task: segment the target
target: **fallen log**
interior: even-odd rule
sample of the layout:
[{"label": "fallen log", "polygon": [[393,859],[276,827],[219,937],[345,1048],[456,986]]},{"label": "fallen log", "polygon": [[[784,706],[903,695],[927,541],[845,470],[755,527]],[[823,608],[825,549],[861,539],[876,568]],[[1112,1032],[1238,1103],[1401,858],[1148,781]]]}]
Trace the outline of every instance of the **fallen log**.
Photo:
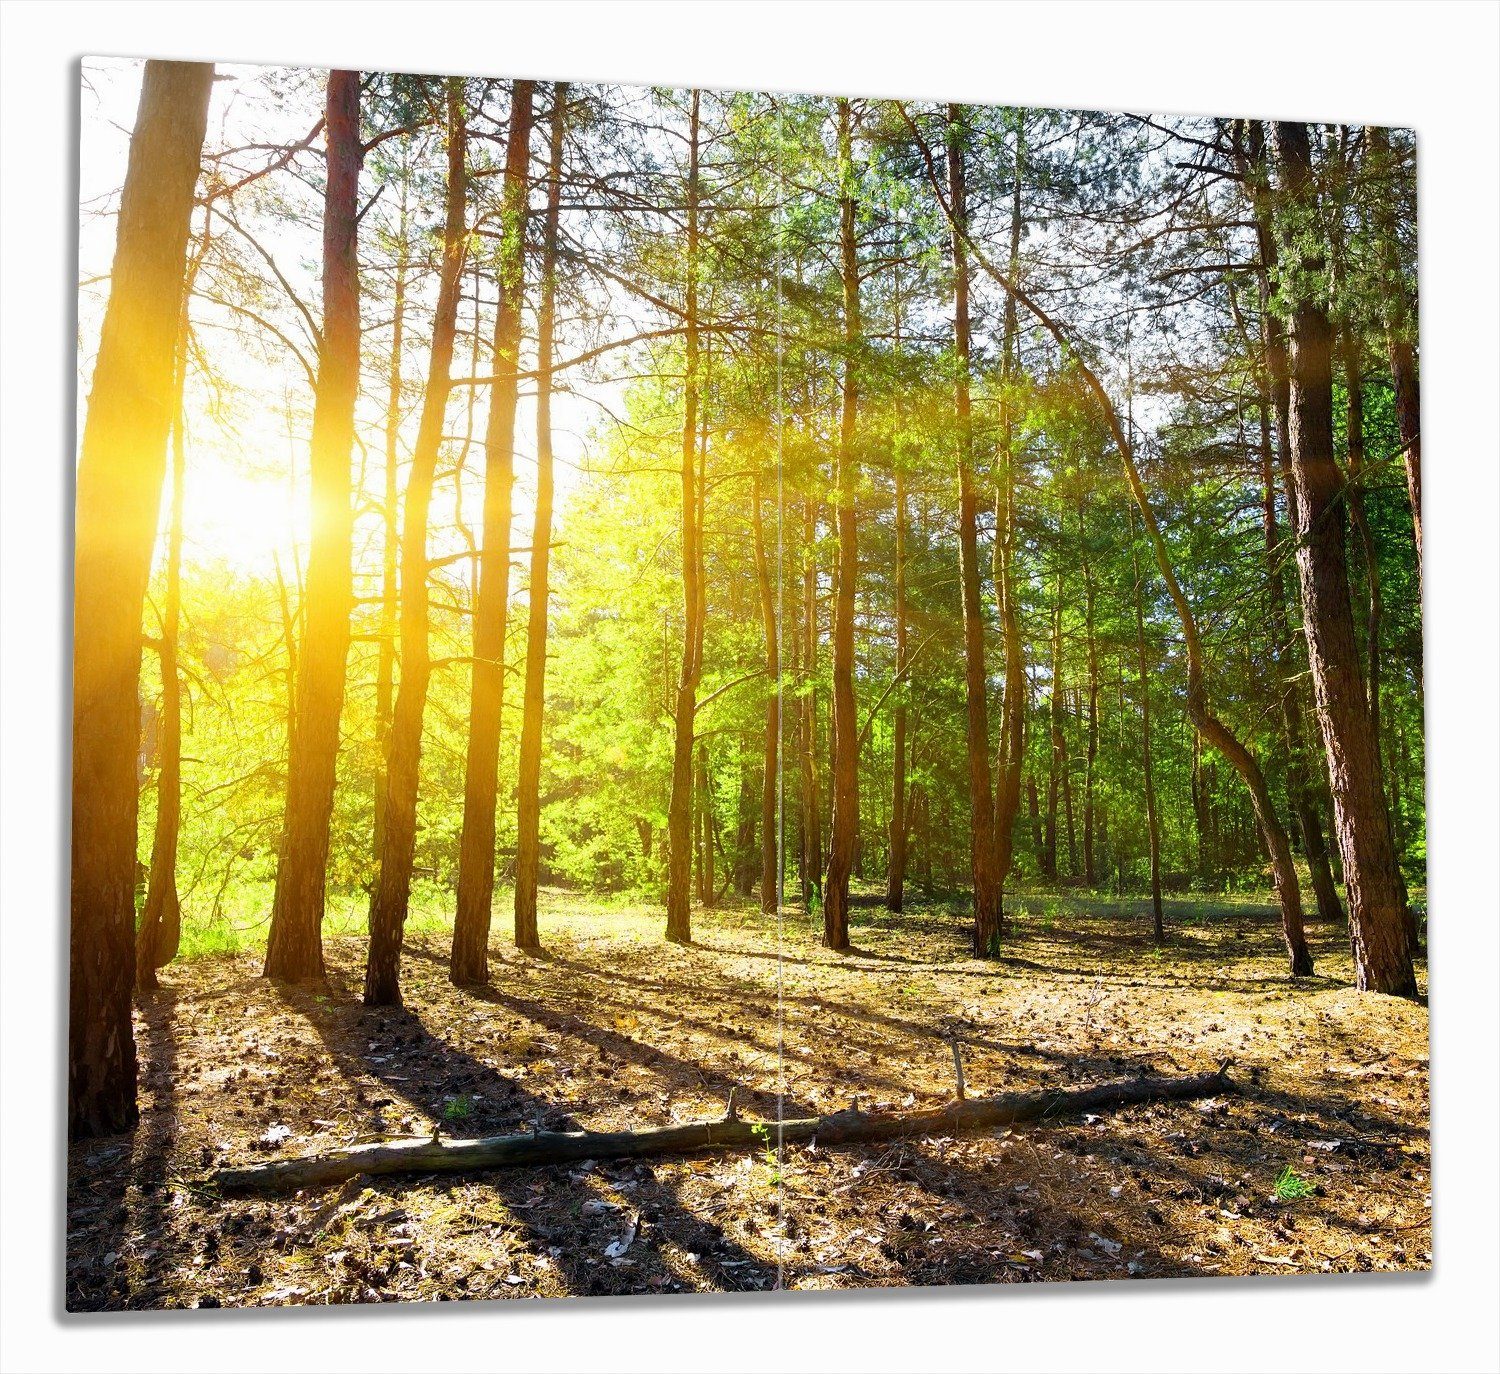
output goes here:
[{"label": "fallen log", "polygon": [[834,1144],[926,1135],[953,1135],[1149,1102],[1198,1098],[1233,1089],[1226,1063],[1214,1073],[1170,1079],[1142,1077],[1083,1088],[952,1101],[942,1108],[902,1113],[867,1112],[851,1109],[816,1117],[751,1122],[738,1117],[731,1103],[725,1117],[702,1122],[632,1131],[529,1132],[472,1139],[409,1138],[370,1142],[323,1154],[222,1168],[213,1176],[221,1194],[291,1191],[342,1182],[359,1175],[422,1174],[550,1165],[587,1160],[768,1148],[776,1139]]}]

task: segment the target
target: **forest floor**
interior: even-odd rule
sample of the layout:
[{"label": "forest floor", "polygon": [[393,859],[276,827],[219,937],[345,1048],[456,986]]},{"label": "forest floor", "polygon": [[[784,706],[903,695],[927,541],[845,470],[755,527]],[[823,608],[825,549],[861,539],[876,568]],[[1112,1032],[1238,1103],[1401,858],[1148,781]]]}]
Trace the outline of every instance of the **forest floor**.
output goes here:
[{"label": "forest floor", "polygon": [[[1143,903],[1085,896],[1028,898],[1000,962],[972,960],[957,909],[919,906],[897,917],[872,904],[855,909],[852,953],[827,952],[806,915],[775,920],[744,904],[696,914],[693,946],[666,945],[658,912],[546,892],[540,926],[547,954],[528,958],[502,942],[509,922],[497,917],[489,992],[459,991],[447,982],[446,941],[430,928],[411,932],[404,969],[405,1010],[366,1010],[360,1003],[363,941],[344,935],[328,942],[329,988],[309,991],[266,983],[254,952],[194,959],[163,970],[163,988],[138,1009],[142,1118],[134,1135],[73,1146],[69,1174],[66,1303],[73,1310],[748,1290],[1422,1269],[1431,1265],[1426,1006],[1353,991],[1345,930],[1311,926],[1319,977],[1288,979],[1271,909],[1248,901],[1169,901],[1169,944],[1153,951]],[[965,1060],[969,1096],[1088,1083],[1124,1076],[1205,1072],[1229,1056],[1240,1092],[968,1137],[838,1147],[788,1146],[779,1165],[773,1153],[611,1162],[438,1177],[362,1179],[326,1192],[219,1200],[208,1183],[214,1165],[317,1151],[382,1134],[491,1134],[526,1128],[635,1128],[721,1116],[731,1087],[742,1115],[775,1119],[781,1078],[789,1117],[840,1109],[938,1106],[953,1096],[953,1062],[938,1025],[962,1016],[978,1041]]]}]

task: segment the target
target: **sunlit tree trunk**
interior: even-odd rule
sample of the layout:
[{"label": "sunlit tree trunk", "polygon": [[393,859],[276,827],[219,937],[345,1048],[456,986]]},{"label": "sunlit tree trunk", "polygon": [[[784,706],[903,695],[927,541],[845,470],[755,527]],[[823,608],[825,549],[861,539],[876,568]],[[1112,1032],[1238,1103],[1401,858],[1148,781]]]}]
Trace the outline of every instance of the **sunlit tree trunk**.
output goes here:
[{"label": "sunlit tree trunk", "polygon": [[[1003,894],[1013,863],[1015,828],[1020,806],[1021,778],[1025,755],[1025,728],[1030,692],[1025,666],[1014,565],[1017,534],[1013,388],[1020,377],[1018,320],[1015,300],[1007,295],[1002,336],[1001,477],[997,488],[994,572],[1004,647],[1005,677],[1002,700],[1000,737],[997,748],[995,824],[996,838],[996,869],[1001,890],[1000,926],[1005,929]],[[1026,130],[1024,114],[1018,114],[1013,172],[1009,252],[1009,269],[1013,278],[1019,272],[1023,214],[1022,191]]]},{"label": "sunlit tree trunk", "polygon": [[837,558],[832,635],[832,805],[828,864],[824,895],[824,945],[835,950],[849,948],[848,917],[849,881],[859,826],[858,779],[858,728],[854,676],[854,617],[858,567],[856,496],[859,464],[855,448],[858,417],[857,349],[862,345],[859,266],[855,236],[855,171],[852,158],[851,114],[848,100],[838,101],[838,166],[840,186],[840,235],[844,348],[841,415],[836,478]]},{"label": "sunlit tree trunk", "polygon": [[147,61],[120,206],[110,288],[77,464],[73,684],[68,1119],[70,1139],[125,1131],[137,1120],[135,1050],[132,1025],[137,845],[137,773],[142,616],[165,477],[186,251],[213,74],[210,64]]},{"label": "sunlit tree trunk", "polygon": [[473,609],[473,656],[463,812],[450,977],[455,984],[482,984],[488,979],[487,953],[495,880],[499,750],[504,699],[505,653],[509,608],[515,424],[524,287],[529,155],[534,81],[514,82],[503,187],[501,235],[497,266],[499,299],[492,351],[494,373],[485,433],[485,475],[480,557]]},{"label": "sunlit tree trunk", "polygon": [[1148,857],[1151,889],[1153,940],[1160,945],[1165,939],[1161,879],[1161,837],[1156,795],[1152,746],[1151,693],[1151,675],[1146,646],[1143,606],[1143,585],[1134,535],[1134,523],[1131,519],[1131,548],[1138,685],[1141,695],[1142,731],[1142,777],[1147,820]]},{"label": "sunlit tree trunk", "polygon": [[753,475],[751,510],[754,561],[761,614],[768,688],[764,710],[763,760],[760,833],[761,839],[760,907],[763,912],[775,912],[779,901],[779,755],[781,720],[781,689],[776,597],[777,592],[768,557],[762,505],[762,470],[758,460]]},{"label": "sunlit tree trunk", "polygon": [[1265,396],[1260,401],[1260,450],[1263,490],[1263,524],[1268,574],[1269,625],[1272,639],[1272,662],[1287,748],[1287,792],[1297,822],[1321,920],[1340,921],[1344,912],[1334,882],[1309,772],[1299,690],[1292,669],[1293,644],[1285,613],[1286,593],[1281,570],[1282,550],[1275,505],[1275,483],[1271,463],[1271,446]]},{"label": "sunlit tree trunk", "polygon": [[[888,832],[889,853],[886,900],[887,909],[896,914],[903,910],[908,837],[907,798],[907,717],[906,692],[904,688],[897,699],[892,718],[892,793]],[[906,589],[908,521],[906,479],[899,457],[894,457],[894,535],[895,543],[893,617],[895,630],[895,669],[898,674],[907,672],[908,640]]]},{"label": "sunlit tree trunk", "polygon": [[684,323],[685,333],[684,406],[681,460],[682,561],[684,617],[682,654],[673,707],[673,760],[668,815],[668,875],[666,939],[682,944],[691,941],[691,908],[693,788],[693,749],[698,686],[701,679],[704,611],[701,583],[703,564],[700,551],[702,532],[696,463],[699,391],[699,207],[701,91],[694,88],[690,96],[686,216]]},{"label": "sunlit tree trunk", "polygon": [[359,174],[364,155],[359,126],[359,73],[337,68],[328,74],[326,109],[327,163],[323,229],[323,314],[310,448],[312,517],[294,727],[288,765],[284,823],[264,970],[266,977],[314,982],[324,977],[321,932],[326,895],[327,864],[352,606],[352,555],[351,460],[360,365],[360,297],[357,256]]},{"label": "sunlit tree trunk", "polygon": [[[383,528],[380,638],[378,647],[374,733],[383,763],[387,757],[395,691],[395,673],[399,635],[398,579],[400,548],[399,479],[399,441],[403,392],[403,358],[408,268],[408,179],[403,175],[392,303],[392,340],[387,382],[383,496],[381,510]],[[383,849],[384,790],[377,781],[374,810],[373,853],[377,866]]]},{"label": "sunlit tree trunk", "polygon": [[187,267],[176,348],[174,405],[171,438],[171,489],[162,610],[158,645],[162,687],[158,749],[157,812],[145,904],[136,936],[136,987],[143,992],[157,987],[156,970],[175,958],[180,943],[181,917],[176,871],[181,814],[181,757],[182,687],[179,663],[182,555],[186,453],[184,398],[189,337],[189,305],[197,272],[209,247],[208,229]]},{"label": "sunlit tree trunk", "polygon": [[822,880],[821,802],[817,761],[818,730],[817,699],[819,625],[817,594],[817,540],[818,503],[810,497],[803,502],[803,638],[802,676],[805,684],[800,713],[803,837],[801,884],[804,906],[810,909],[812,902],[821,898]]},{"label": "sunlit tree trunk", "polygon": [[378,875],[370,912],[370,941],[363,995],[367,1005],[400,1005],[399,969],[415,852],[416,816],[424,715],[431,670],[427,540],[429,515],[449,391],[459,298],[467,246],[466,211],[467,188],[463,83],[454,77],[446,83],[447,179],[442,259],[427,378],[402,511],[400,562],[400,677],[388,740],[382,804],[384,818]]},{"label": "sunlit tree trunk", "polygon": [[715,820],[707,741],[699,740],[697,747],[697,778],[695,793],[698,800],[701,842],[699,876],[700,883],[699,896],[701,905],[706,909],[712,908],[716,902]]},{"label": "sunlit tree trunk", "polygon": [[[1333,452],[1331,332],[1326,309],[1304,286],[1291,298],[1291,449],[1297,496],[1298,567],[1304,622],[1319,722],[1329,766],[1344,872],[1358,987],[1412,997],[1417,988],[1405,926],[1403,893],[1382,785],[1377,741],[1373,735],[1353,627],[1342,511],[1343,481]],[[1307,127],[1291,121],[1274,125],[1283,231],[1296,250],[1299,279],[1325,265],[1312,233],[1317,205]]]},{"label": "sunlit tree trunk", "polygon": [[1060,566],[1054,576],[1048,714],[1050,748],[1046,814],[1045,822],[1046,850],[1043,876],[1055,880],[1058,875],[1058,820],[1060,795],[1067,768],[1066,739],[1063,724],[1063,676],[1061,650],[1062,579]]},{"label": "sunlit tree trunk", "polygon": [[537,479],[531,551],[525,686],[518,767],[517,850],[514,907],[516,945],[524,949],[539,947],[538,922],[540,775],[543,738],[554,482],[551,413],[553,343],[556,307],[556,270],[563,149],[566,135],[568,84],[553,83],[547,197],[544,222],[541,294],[538,316],[537,401]]},{"label": "sunlit tree trunk", "polygon": [[1085,790],[1083,812],[1083,839],[1084,879],[1090,889],[1097,883],[1095,848],[1095,769],[1098,749],[1099,669],[1095,625],[1095,611],[1097,591],[1086,550],[1083,508],[1080,504],[1080,547],[1085,550],[1080,558],[1085,585],[1085,623],[1087,674],[1088,718],[1085,751]]},{"label": "sunlit tree trunk", "polygon": [[956,360],[955,403],[958,453],[960,590],[964,642],[967,751],[971,825],[971,878],[973,893],[972,949],[980,958],[998,955],[1001,911],[1001,887],[997,864],[994,801],[990,769],[986,661],[978,563],[977,504],[974,482],[973,429],[970,390],[970,336],[967,219],[962,113],[959,106],[947,106],[947,177],[954,221],[951,248],[954,271],[954,333]]}]

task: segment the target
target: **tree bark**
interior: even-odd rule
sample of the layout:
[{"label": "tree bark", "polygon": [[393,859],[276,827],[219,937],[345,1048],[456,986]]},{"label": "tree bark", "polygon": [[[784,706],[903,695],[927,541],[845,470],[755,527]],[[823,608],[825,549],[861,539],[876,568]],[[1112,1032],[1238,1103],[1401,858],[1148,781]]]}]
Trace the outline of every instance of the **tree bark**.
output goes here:
[{"label": "tree bark", "polygon": [[717,1120],[632,1131],[525,1132],[520,1134],[444,1141],[437,1137],[372,1142],[323,1155],[270,1161],[218,1170],[213,1179],[223,1195],[257,1192],[286,1192],[343,1182],[358,1176],[413,1175],[555,1165],[589,1159],[656,1157],[703,1151],[743,1151],[764,1148],[768,1133],[787,1143],[816,1140],[821,1146],[926,1136],[950,1136],[1152,1102],[1187,1100],[1235,1091],[1226,1066],[1218,1072],[1171,1079],[1139,1078],[1106,1083],[1087,1088],[955,1100],[938,1109],[885,1113],[848,1110],[817,1117],[763,1123],[743,1120],[731,1112]]},{"label": "tree bark", "polygon": [[682,564],[684,613],[682,655],[673,708],[673,760],[668,815],[668,875],[666,939],[679,943],[691,942],[691,904],[693,788],[693,756],[697,688],[701,679],[704,618],[701,506],[697,489],[696,451],[698,442],[699,334],[698,288],[699,260],[700,90],[693,88],[690,98],[686,213],[684,414],[681,453]]},{"label": "tree bark", "polygon": [[[903,910],[908,838],[907,795],[907,720],[906,693],[903,689],[893,710],[891,811],[888,834],[889,857],[887,875],[886,908],[894,914]],[[895,628],[895,665],[898,676],[907,672],[908,638],[906,578],[908,523],[906,479],[899,456],[894,456],[894,526],[895,550],[893,616]]]},{"label": "tree bark", "polygon": [[1097,878],[1095,850],[1095,768],[1098,749],[1099,672],[1095,625],[1096,589],[1090,563],[1087,556],[1083,506],[1079,510],[1081,562],[1085,585],[1085,625],[1087,672],[1088,718],[1085,751],[1085,791],[1083,813],[1084,882],[1091,889],[1096,886]]},{"label": "tree bark", "polygon": [[760,909],[766,913],[776,912],[779,902],[779,756],[781,721],[780,663],[776,597],[777,591],[767,554],[762,503],[762,471],[758,460],[753,475],[751,499],[754,561],[761,614],[768,691],[765,703],[760,828]]},{"label": "tree bark", "polygon": [[[1004,891],[1013,863],[1015,826],[1020,807],[1021,776],[1025,755],[1025,726],[1031,691],[1026,673],[1014,565],[1017,528],[1013,405],[1011,392],[1020,373],[1018,320],[1015,300],[1007,294],[1002,337],[1002,397],[1001,402],[1002,474],[997,495],[994,571],[1004,648],[1005,674],[996,765],[995,843],[997,880],[1000,886],[999,926],[1005,931]],[[1014,157],[1008,269],[1014,278],[1019,272],[1023,213],[1022,191],[1025,150],[1025,114],[1019,113]]]},{"label": "tree bark", "polygon": [[157,811],[145,904],[136,936],[136,990],[145,992],[157,987],[156,970],[175,959],[180,944],[181,915],[176,873],[181,814],[181,755],[182,687],[179,663],[182,553],[186,457],[185,408],[184,399],[190,326],[189,307],[196,275],[210,245],[208,227],[186,270],[177,337],[171,442],[171,491],[159,649],[162,692],[158,746]]},{"label": "tree bark", "polygon": [[[392,340],[387,386],[382,523],[382,566],[380,640],[378,649],[375,708],[375,738],[383,764],[387,764],[395,691],[395,676],[400,628],[398,590],[400,546],[399,478],[400,453],[399,444],[403,390],[402,362],[405,337],[409,218],[408,181],[403,176],[392,306]],[[384,847],[384,790],[377,781],[373,822],[373,854],[377,867]]]},{"label": "tree bark", "polygon": [[1277,676],[1284,734],[1287,741],[1287,791],[1300,831],[1320,919],[1330,922],[1342,921],[1344,913],[1329,864],[1328,853],[1309,774],[1299,692],[1292,669],[1293,641],[1285,616],[1286,593],[1280,567],[1282,553],[1275,509],[1274,481],[1270,469],[1269,445],[1262,416],[1262,478],[1264,486],[1263,522],[1269,573],[1270,625],[1273,641],[1273,670]]},{"label": "tree bark", "polygon": [[539,873],[540,774],[543,738],[554,481],[554,462],[551,414],[553,343],[556,308],[556,269],[563,153],[567,126],[568,84],[556,81],[552,89],[547,198],[544,217],[541,295],[538,317],[537,394],[537,478],[531,549],[525,683],[518,767],[517,850],[514,903],[514,937],[518,948],[530,949],[540,947],[537,917]]},{"label": "tree bark", "polygon": [[[1342,509],[1343,483],[1333,451],[1330,325],[1325,307],[1304,287],[1291,298],[1291,449],[1297,501],[1298,566],[1303,615],[1319,723],[1329,765],[1344,872],[1358,988],[1414,997],[1417,987],[1406,935],[1400,879],[1353,628]],[[1320,272],[1324,264],[1310,233],[1317,207],[1310,147],[1306,125],[1278,121],[1273,128],[1281,179],[1282,228],[1295,245],[1299,279]]]},{"label": "tree bark", "polygon": [[1151,891],[1153,934],[1154,943],[1160,945],[1165,939],[1162,895],[1160,851],[1160,825],[1156,798],[1152,747],[1150,674],[1146,645],[1143,608],[1143,584],[1134,536],[1134,519],[1131,523],[1131,548],[1138,679],[1141,696],[1142,728],[1142,772],[1147,821],[1148,855]]},{"label": "tree bark", "polygon": [[142,615],[160,509],[175,382],[174,364],[189,231],[213,72],[210,64],[147,61],[119,212],[115,257],[77,468],[74,604],[73,748],[68,1081],[68,1127],[70,1139],[124,1131],[136,1123],[136,1056],[132,1030]]},{"label": "tree bark", "polygon": [[1059,874],[1057,837],[1060,793],[1068,766],[1065,731],[1063,725],[1063,693],[1061,645],[1062,575],[1060,565],[1054,577],[1048,717],[1050,748],[1046,816],[1045,820],[1046,852],[1044,875],[1054,881]]},{"label": "tree bark", "polygon": [[370,938],[364,992],[366,1005],[400,1005],[399,968],[415,853],[416,816],[425,705],[431,673],[427,538],[430,508],[448,401],[458,306],[467,247],[466,208],[467,184],[463,83],[451,77],[446,88],[447,172],[443,250],[427,378],[402,511],[400,562],[400,676],[388,739],[382,794],[383,823],[379,867],[370,912]]},{"label": "tree bark", "polygon": [[473,610],[473,657],[463,813],[450,978],[458,986],[488,982],[487,955],[495,882],[499,750],[504,700],[505,644],[508,625],[518,372],[524,295],[529,151],[535,82],[515,81],[507,140],[498,277],[499,298],[493,342],[494,372],[485,437],[485,479],[478,581]]},{"label": "tree bark", "polygon": [[1301,688],[1295,683],[1295,639],[1285,617],[1286,594],[1281,574],[1282,552],[1276,518],[1270,419],[1274,410],[1276,433],[1276,458],[1293,531],[1297,526],[1297,494],[1292,472],[1290,429],[1290,364],[1284,323],[1279,312],[1278,255],[1269,204],[1264,194],[1265,166],[1264,133],[1260,122],[1250,121],[1244,128],[1244,141],[1236,140],[1238,163],[1254,212],[1260,261],[1257,273],[1261,322],[1262,364],[1258,371],[1259,443],[1263,490],[1263,524],[1266,546],[1274,670],[1278,679],[1283,729],[1287,751],[1287,791],[1301,837],[1320,918],[1332,922],[1343,920],[1343,910],[1332,873],[1320,815],[1323,768],[1309,758],[1303,721]]},{"label": "tree bark", "polygon": [[351,463],[360,367],[360,296],[357,255],[360,168],[364,157],[359,125],[359,72],[336,69],[328,74],[326,109],[327,167],[323,230],[323,315],[311,441],[312,536],[309,552],[294,727],[288,762],[284,824],[264,970],[265,977],[317,982],[324,977],[321,932],[326,896],[326,876],[353,597]]},{"label": "tree bark", "polygon": [[821,802],[817,763],[817,676],[818,670],[817,537],[818,503],[810,496],[803,501],[803,539],[805,550],[803,573],[803,652],[802,674],[806,687],[802,700],[800,766],[802,787],[803,843],[801,866],[801,885],[804,907],[810,911],[813,902],[821,899],[822,883]]},{"label": "tree bark", "polygon": [[849,100],[838,101],[838,170],[840,185],[840,241],[843,296],[843,362],[841,415],[836,478],[837,557],[832,640],[832,807],[827,873],[824,891],[824,946],[838,951],[849,947],[849,881],[859,827],[857,707],[854,684],[854,628],[856,585],[858,574],[856,496],[859,468],[855,447],[858,416],[858,371],[856,354],[862,343],[859,266],[855,236],[855,172],[852,156],[851,114]]},{"label": "tree bark", "polygon": [[972,406],[970,392],[971,359],[966,194],[961,107],[949,104],[946,114],[947,140],[947,178],[953,216],[951,248],[954,271],[955,402],[959,499],[960,588],[965,660],[966,738],[971,825],[970,852],[973,911],[972,949],[978,957],[998,957],[1001,928],[1001,883],[997,859],[994,799],[990,769],[986,661],[978,563],[977,506],[974,482]]}]

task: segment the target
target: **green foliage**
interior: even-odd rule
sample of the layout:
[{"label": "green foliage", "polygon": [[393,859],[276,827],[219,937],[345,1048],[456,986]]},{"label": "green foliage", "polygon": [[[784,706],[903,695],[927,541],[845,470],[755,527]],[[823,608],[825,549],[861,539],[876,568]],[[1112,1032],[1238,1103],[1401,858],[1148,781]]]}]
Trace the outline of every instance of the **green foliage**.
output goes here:
[{"label": "green foliage", "polygon": [[1298,1201],[1313,1195],[1316,1190],[1316,1185],[1298,1174],[1288,1164],[1278,1176],[1273,1187],[1273,1195],[1276,1200],[1285,1202]]}]

